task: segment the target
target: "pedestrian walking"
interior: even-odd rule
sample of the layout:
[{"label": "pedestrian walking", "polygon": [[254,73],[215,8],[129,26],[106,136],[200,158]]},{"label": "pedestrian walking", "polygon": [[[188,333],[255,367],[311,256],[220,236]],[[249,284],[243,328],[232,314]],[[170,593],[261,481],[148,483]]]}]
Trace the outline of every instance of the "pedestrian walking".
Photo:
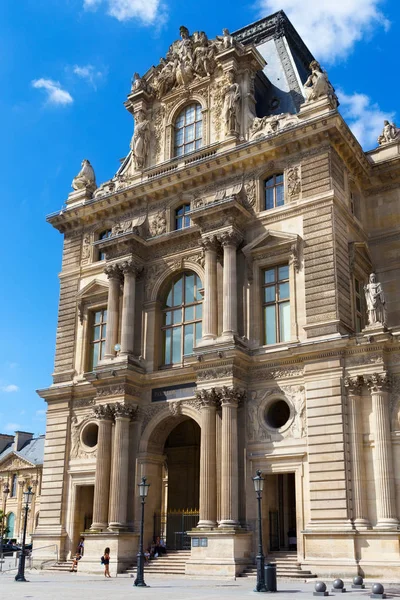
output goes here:
[{"label": "pedestrian walking", "polygon": [[111,576],[109,572],[110,554],[110,548],[106,547],[101,561],[104,566],[104,573],[105,577],[107,577],[111,578]]}]

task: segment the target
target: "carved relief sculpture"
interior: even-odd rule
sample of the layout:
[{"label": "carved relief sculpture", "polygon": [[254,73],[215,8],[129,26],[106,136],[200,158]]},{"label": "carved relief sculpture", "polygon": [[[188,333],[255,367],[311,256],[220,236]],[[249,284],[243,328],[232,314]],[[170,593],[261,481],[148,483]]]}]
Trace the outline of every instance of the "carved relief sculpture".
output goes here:
[{"label": "carved relief sculpture", "polygon": [[391,123],[386,119],[384,122],[384,127],[382,133],[378,138],[378,144],[383,145],[400,139],[400,128],[397,128],[395,124]]},{"label": "carved relief sculpture", "polygon": [[235,73],[231,70],[228,74],[228,83],[224,91],[223,117],[225,124],[225,131],[226,135],[238,135],[240,132],[240,117],[241,97],[241,93],[239,84],[235,82]]},{"label": "carved relief sculpture", "polygon": [[166,222],[165,210],[161,210],[150,220],[150,232],[153,237],[166,233],[166,227],[167,223]]},{"label": "carved relief sculpture", "polygon": [[140,109],[135,115],[135,128],[131,143],[131,147],[135,169],[139,170],[144,168],[149,146],[149,122],[146,118],[146,112]]},{"label": "carved relief sculpture", "polygon": [[93,168],[88,159],[84,159],[81,164],[82,168],[76,177],[75,176],[72,182],[72,187],[75,191],[85,189],[90,192],[93,192],[96,188],[95,174]]},{"label": "carved relief sculpture", "polygon": [[291,198],[299,194],[301,189],[300,166],[294,166],[296,167],[289,168],[287,172],[287,185],[288,193]]},{"label": "carved relief sculpture", "polygon": [[293,115],[289,113],[283,113],[279,115],[259,117],[255,117],[249,129],[249,139],[250,141],[269,135],[275,134],[293,125],[297,125],[299,121],[297,115]]},{"label": "carved relief sculpture", "polygon": [[376,281],[376,275],[371,272],[369,279],[369,283],[364,286],[364,290],[367,306],[368,324],[369,326],[386,325],[386,309],[384,293],[381,284]]},{"label": "carved relief sculpture", "polygon": [[310,75],[304,84],[304,90],[306,98],[304,102],[308,103],[317,100],[322,97],[327,96],[336,108],[338,101],[333,87],[329,81],[327,74],[321,67],[317,60],[310,63],[311,74]]}]

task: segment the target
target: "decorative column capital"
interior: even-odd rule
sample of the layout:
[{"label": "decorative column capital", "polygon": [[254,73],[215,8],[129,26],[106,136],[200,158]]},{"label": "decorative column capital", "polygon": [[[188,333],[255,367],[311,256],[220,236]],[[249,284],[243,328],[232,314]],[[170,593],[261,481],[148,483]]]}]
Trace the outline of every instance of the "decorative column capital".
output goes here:
[{"label": "decorative column capital", "polygon": [[109,264],[111,265],[106,265],[104,269],[104,272],[109,280],[114,279],[120,280],[122,276],[121,269],[119,264]]},{"label": "decorative column capital", "polygon": [[122,262],[120,266],[121,270],[124,275],[131,274],[135,276],[139,275],[143,269],[142,265],[132,260],[128,260],[123,262]]},{"label": "decorative column capital", "polygon": [[354,377],[348,376],[344,378],[344,384],[348,394],[359,396],[361,395],[363,384],[364,386],[364,377],[359,375],[358,375]]},{"label": "decorative column capital", "polygon": [[205,252],[210,251],[217,252],[218,248],[218,239],[216,235],[208,235],[201,238],[201,244]]},{"label": "decorative column capital", "polygon": [[237,407],[240,403],[244,401],[246,397],[246,392],[242,390],[235,386],[231,388],[226,387],[228,386],[223,386],[219,391],[218,389],[220,401],[222,406],[232,405]]},{"label": "decorative column capital", "polygon": [[213,389],[207,390],[203,389],[195,392],[196,399],[199,403],[201,408],[216,407],[218,400],[218,395],[214,387]]},{"label": "decorative column capital", "polygon": [[102,404],[104,405],[99,405],[94,407],[93,410],[93,415],[96,419],[101,420],[113,420],[113,412],[109,404]]},{"label": "decorative column capital", "polygon": [[392,382],[390,375],[386,372],[381,373],[375,373],[367,377],[367,383],[368,387],[372,393],[386,392],[390,390]]},{"label": "decorative column capital", "polygon": [[226,231],[218,235],[218,239],[223,247],[230,246],[238,247],[243,238],[241,234],[237,231],[233,230],[229,230],[231,231]]},{"label": "decorative column capital", "polygon": [[124,419],[135,420],[136,416],[138,412],[138,407],[134,405],[124,404],[117,402],[112,407],[112,411],[116,419],[121,418],[119,419]]}]

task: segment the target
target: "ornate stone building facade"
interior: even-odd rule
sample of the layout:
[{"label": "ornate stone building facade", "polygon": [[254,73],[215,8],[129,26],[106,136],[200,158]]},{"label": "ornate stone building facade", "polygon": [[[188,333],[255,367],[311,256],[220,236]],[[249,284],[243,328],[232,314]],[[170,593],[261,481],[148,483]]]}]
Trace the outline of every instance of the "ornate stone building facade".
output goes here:
[{"label": "ornate stone building facade", "polygon": [[[232,34],[225,30],[215,40],[183,27],[160,64],[134,79],[125,105],[135,122],[130,152],[113,178],[97,187],[92,166],[85,160],[64,208],[47,219],[65,237],[53,385],[38,392],[48,404],[42,507],[35,537],[41,546],[58,543],[61,556],[68,556],[85,531],[85,554],[79,569],[96,571],[103,546],[110,546],[114,567],[121,571],[133,562],[137,551],[139,508],[137,485],[143,475],[151,485],[146,505],[145,545],[156,535],[166,537],[169,547],[191,547],[186,573],[236,575],[255,559],[256,499],[251,478],[259,468],[266,480],[263,502],[263,526],[266,552],[296,549],[299,563],[319,574],[393,575],[400,565],[399,542],[400,331],[399,224],[399,143],[397,127],[386,123],[377,149],[365,154],[338,111],[338,102],[329,80],[281,11]],[[191,526],[176,525],[175,514],[197,516]]]},{"label": "ornate stone building facade", "polygon": [[[4,515],[4,539],[13,539],[19,544],[22,540],[24,521],[23,494],[30,485],[33,492],[32,501],[29,509],[27,523],[27,543],[31,540],[39,519],[44,449],[44,436],[34,437],[32,433],[17,431],[14,435],[0,434],[0,490],[2,503],[0,507]],[[4,490],[9,490],[5,494]]]}]

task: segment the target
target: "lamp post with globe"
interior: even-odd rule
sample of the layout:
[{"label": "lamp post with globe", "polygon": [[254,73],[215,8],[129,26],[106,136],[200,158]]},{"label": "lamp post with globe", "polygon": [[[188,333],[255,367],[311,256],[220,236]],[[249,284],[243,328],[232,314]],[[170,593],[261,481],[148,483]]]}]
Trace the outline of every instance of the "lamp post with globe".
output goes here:
[{"label": "lamp post with globe", "polygon": [[24,526],[23,533],[22,546],[19,558],[19,562],[17,575],[15,577],[15,581],[27,582],[26,581],[24,573],[25,569],[25,562],[26,554],[25,546],[26,538],[27,520],[29,508],[34,494],[30,485],[24,493],[23,492],[25,506],[24,507],[25,514],[24,515]]}]

